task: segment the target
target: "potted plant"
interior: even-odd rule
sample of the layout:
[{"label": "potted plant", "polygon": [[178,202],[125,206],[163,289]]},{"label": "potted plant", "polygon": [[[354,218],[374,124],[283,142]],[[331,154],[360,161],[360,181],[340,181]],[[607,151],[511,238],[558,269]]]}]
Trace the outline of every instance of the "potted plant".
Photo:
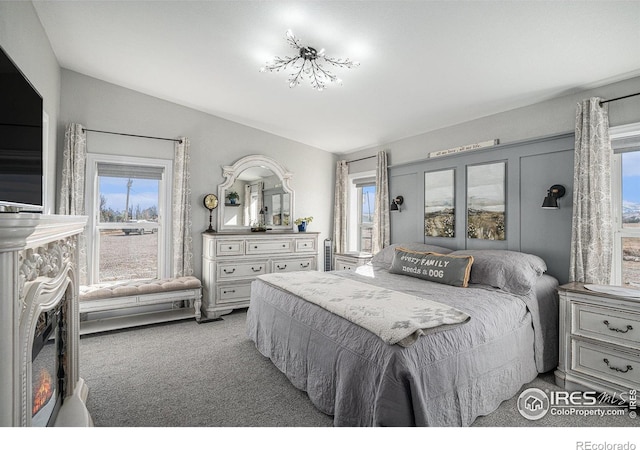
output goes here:
[{"label": "potted plant", "polygon": [[303,232],[305,232],[308,224],[312,222],[313,218],[314,217],[306,217],[302,218],[297,218],[294,222],[298,227],[298,231]]},{"label": "potted plant", "polygon": [[227,198],[229,199],[229,203],[234,204],[235,204],[238,202],[239,198],[239,194],[235,191],[229,191],[227,194]]}]

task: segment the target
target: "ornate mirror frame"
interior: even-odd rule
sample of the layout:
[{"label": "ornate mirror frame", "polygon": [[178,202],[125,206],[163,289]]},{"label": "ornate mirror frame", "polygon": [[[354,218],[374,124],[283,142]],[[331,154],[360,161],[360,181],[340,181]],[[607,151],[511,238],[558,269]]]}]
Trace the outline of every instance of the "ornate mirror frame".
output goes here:
[{"label": "ornate mirror frame", "polygon": [[290,202],[290,213],[291,219],[289,225],[270,225],[269,229],[280,230],[293,230],[294,226],[294,213],[295,199],[294,190],[291,188],[290,183],[293,175],[282,166],[278,161],[263,155],[250,155],[237,160],[232,166],[222,166],[223,174],[225,181],[218,186],[218,192],[219,204],[217,216],[217,225],[219,231],[246,231],[250,230],[251,226],[235,225],[224,225],[226,191],[233,185],[237,178],[244,170],[255,167],[261,167],[271,170],[282,182],[282,188],[284,192],[289,194]]}]

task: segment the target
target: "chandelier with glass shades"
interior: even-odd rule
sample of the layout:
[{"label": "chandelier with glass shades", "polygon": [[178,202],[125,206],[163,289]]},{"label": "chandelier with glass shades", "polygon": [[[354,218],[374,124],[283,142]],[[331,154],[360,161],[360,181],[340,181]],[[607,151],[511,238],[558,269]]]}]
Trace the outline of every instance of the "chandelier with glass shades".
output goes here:
[{"label": "chandelier with glass shades", "polygon": [[308,78],[312,87],[318,91],[322,91],[326,88],[328,83],[334,83],[341,84],[343,81],[321,64],[326,63],[332,66],[351,69],[359,66],[358,62],[353,61],[348,58],[333,58],[326,56],[324,48],[318,51],[314,48],[309,46],[302,46],[291,30],[287,30],[286,35],[286,39],[290,46],[299,51],[295,56],[285,57],[275,57],[264,66],[260,68],[260,72],[277,72],[287,69],[292,69],[288,81],[291,88],[300,84],[301,79]]}]

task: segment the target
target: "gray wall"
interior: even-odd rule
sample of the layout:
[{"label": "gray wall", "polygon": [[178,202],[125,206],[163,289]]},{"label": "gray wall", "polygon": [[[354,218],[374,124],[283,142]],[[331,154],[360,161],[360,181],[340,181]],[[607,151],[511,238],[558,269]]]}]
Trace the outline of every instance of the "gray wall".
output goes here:
[{"label": "gray wall", "polygon": [[0,1],[0,45],[18,66],[43,98],[43,107],[49,118],[48,140],[48,151],[46,155],[49,165],[45,169],[46,194],[45,203],[46,212],[54,212],[55,195],[57,123],[59,111],[60,85],[60,68],[56,58],[31,2],[15,1]]},{"label": "gray wall", "polygon": [[[390,198],[401,195],[405,198],[401,211],[391,213],[391,241],[395,243],[402,242],[426,242],[454,249],[477,249],[488,248],[521,251],[538,255],[546,261],[549,273],[564,283],[568,280],[569,257],[571,230],[573,171],[573,135],[568,134],[553,138],[528,141],[523,143],[499,146],[495,149],[475,151],[468,154],[438,158],[417,163],[396,166],[390,169]],[[506,239],[502,241],[466,238],[466,170],[469,165],[488,163],[506,161]],[[455,169],[455,237],[451,238],[424,236],[425,171]],[[543,210],[541,206],[548,189],[555,184],[562,184],[566,189],[566,195],[559,200],[560,209],[555,210]]]},{"label": "gray wall", "polygon": [[[311,231],[320,231],[320,242],[330,236],[333,196],[333,174],[336,157],[330,153],[242,125],[67,70],[62,70],[61,104],[59,122],[59,145],[61,149],[66,124],[72,122],[80,123],[91,129],[170,138],[185,136],[191,140],[191,178],[194,248],[196,275],[201,276],[202,239],[200,233],[208,227],[208,211],[201,205],[204,194],[217,192],[217,185],[223,181],[221,165],[230,165],[240,158],[252,154],[266,155],[278,161],[293,174],[292,185],[295,191],[295,217],[314,216]],[[169,142],[128,137],[87,133],[87,148],[89,152],[158,158],[173,159],[173,143]]]}]

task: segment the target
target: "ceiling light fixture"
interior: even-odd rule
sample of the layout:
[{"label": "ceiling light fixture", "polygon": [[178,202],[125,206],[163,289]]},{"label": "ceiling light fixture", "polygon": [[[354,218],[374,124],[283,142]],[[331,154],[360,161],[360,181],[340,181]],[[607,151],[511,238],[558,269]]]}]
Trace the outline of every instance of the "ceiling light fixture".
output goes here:
[{"label": "ceiling light fixture", "polygon": [[260,68],[260,72],[277,72],[289,68],[294,70],[289,77],[289,86],[292,88],[300,84],[301,79],[306,76],[309,80],[313,88],[319,91],[323,91],[326,87],[328,83],[336,83],[341,84],[342,80],[321,65],[323,61],[333,66],[347,68],[351,69],[359,66],[358,62],[352,61],[348,58],[331,58],[326,56],[324,48],[318,51],[314,48],[309,46],[302,46],[291,30],[287,30],[286,35],[286,39],[290,46],[299,51],[297,55],[289,57],[275,57],[263,67]]}]

